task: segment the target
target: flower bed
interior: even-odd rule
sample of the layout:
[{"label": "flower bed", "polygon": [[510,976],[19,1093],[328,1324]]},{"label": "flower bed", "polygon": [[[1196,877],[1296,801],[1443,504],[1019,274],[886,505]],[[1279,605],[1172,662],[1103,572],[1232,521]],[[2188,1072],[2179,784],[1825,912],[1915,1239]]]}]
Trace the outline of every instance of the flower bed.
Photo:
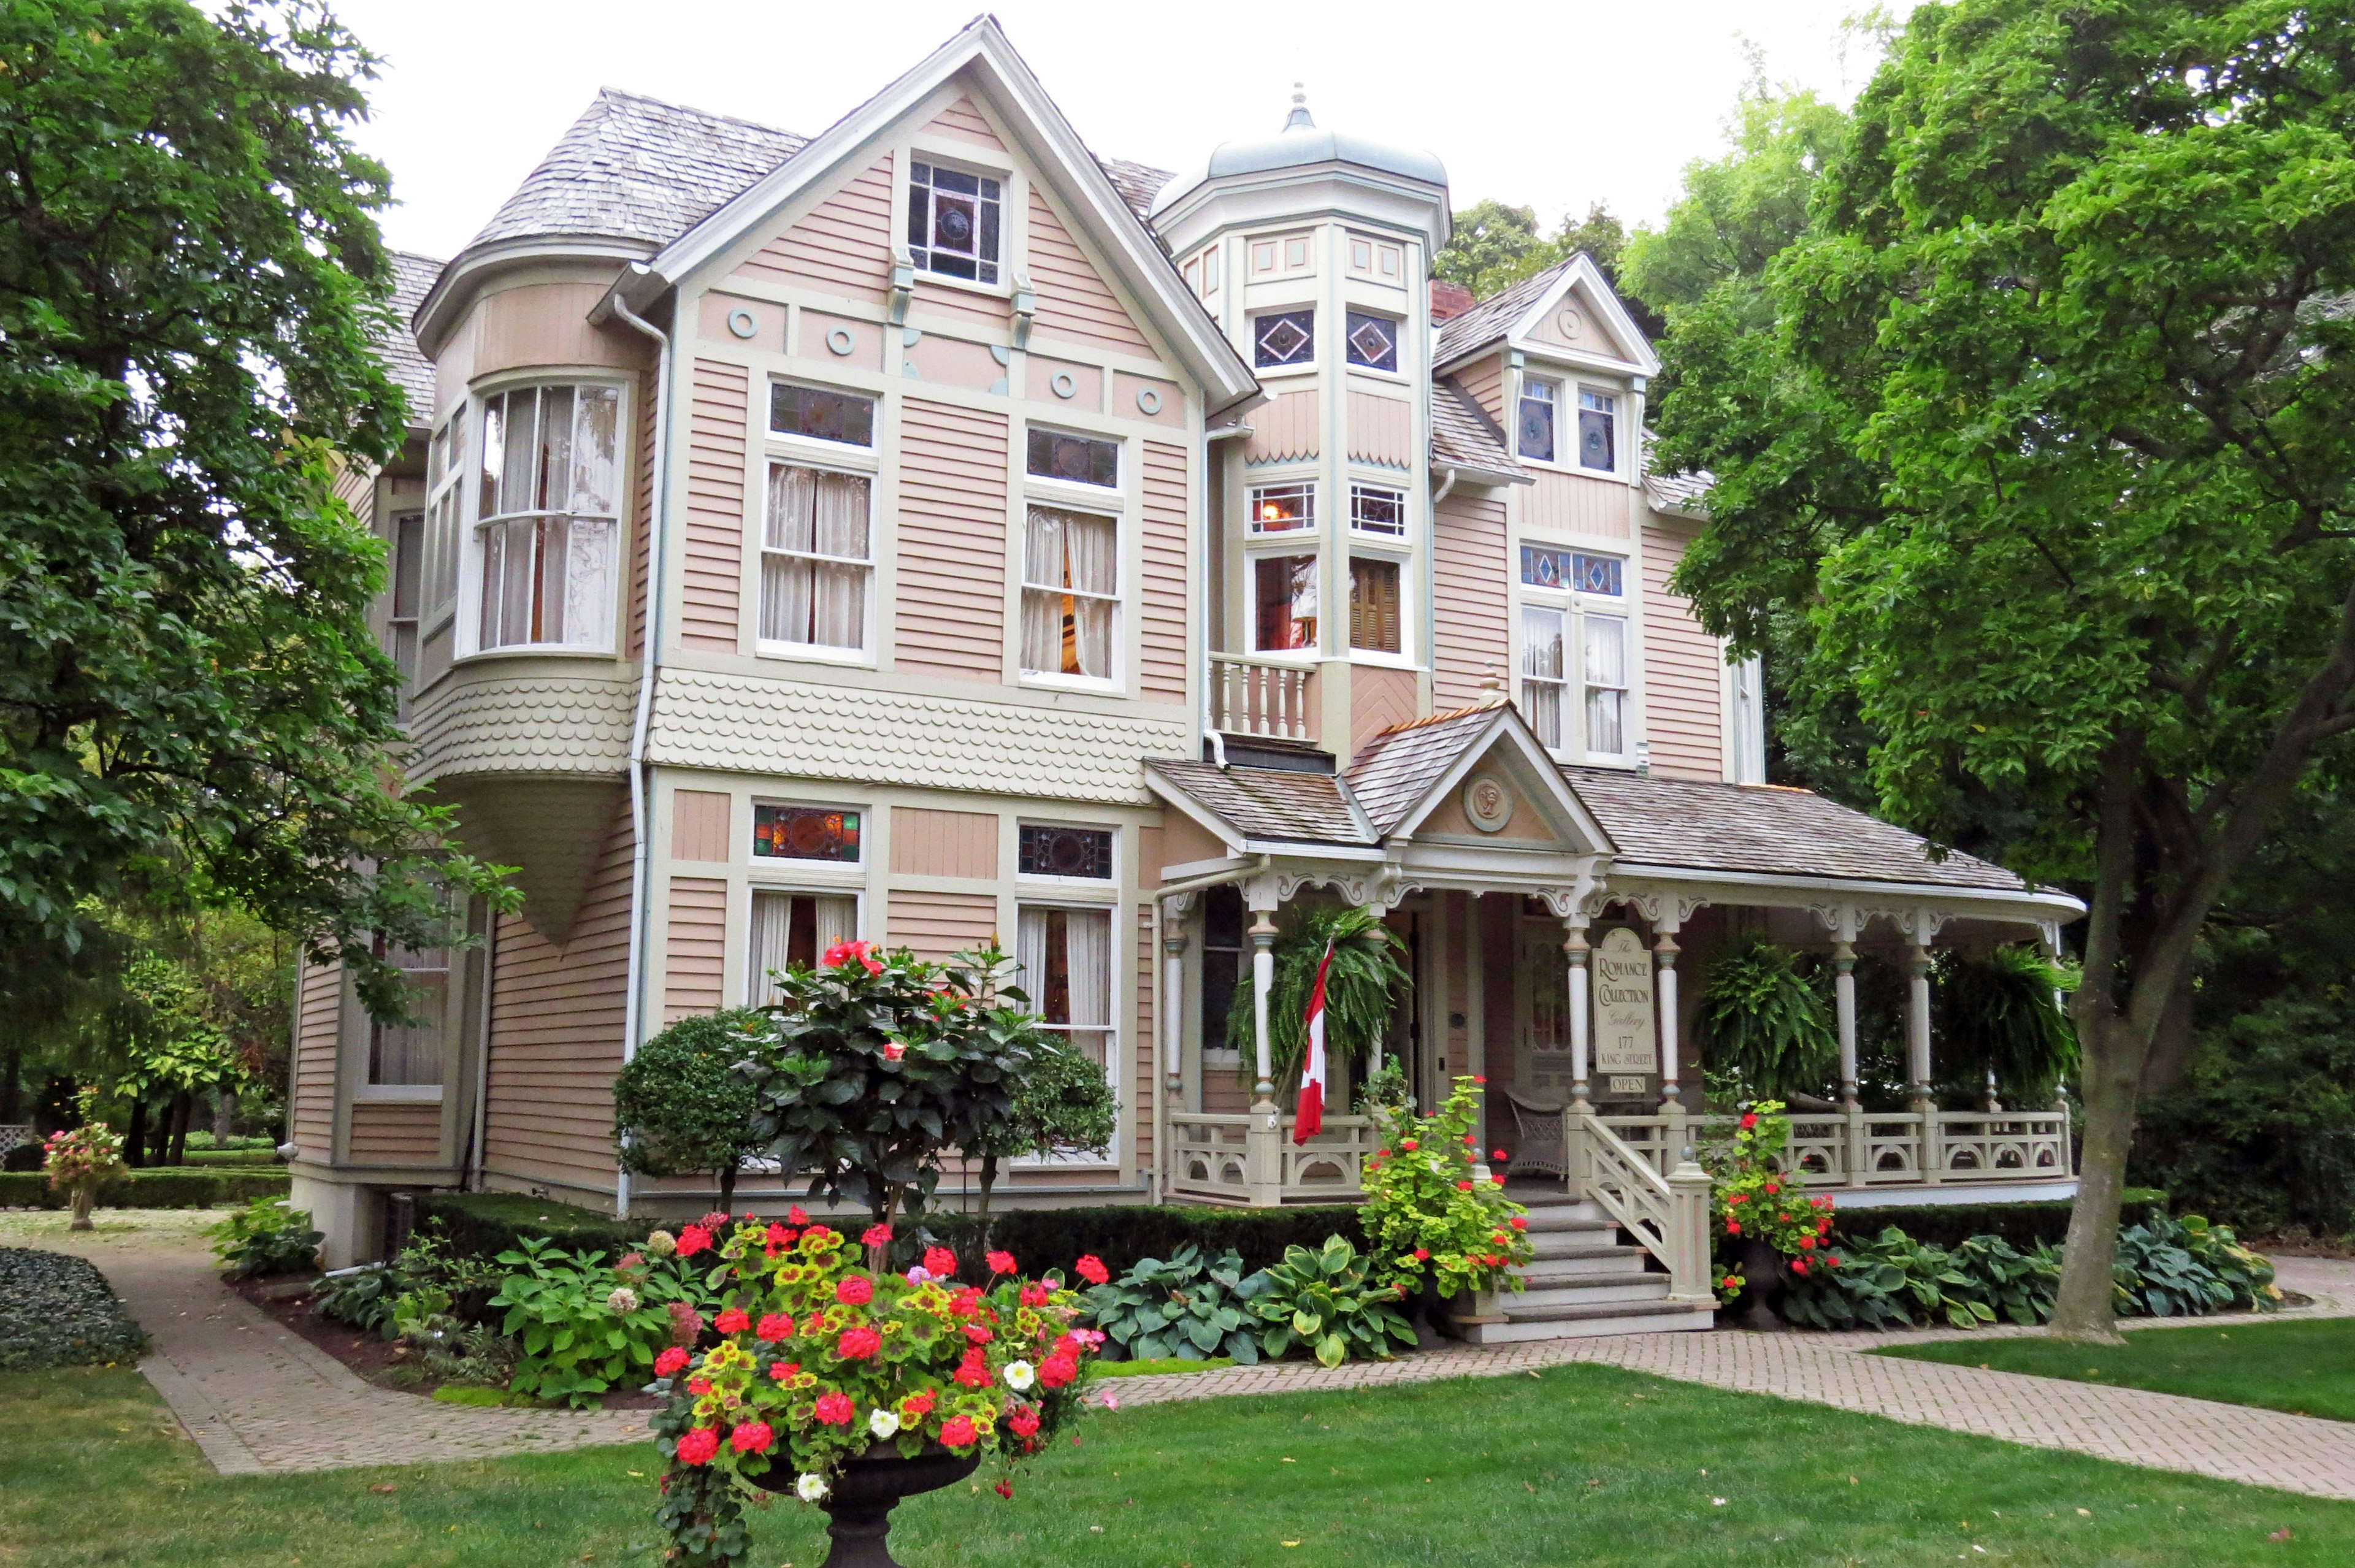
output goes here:
[{"label": "flower bed", "polygon": [[97,1268],[83,1259],[44,1250],[0,1248],[0,1371],[21,1371],[59,1366],[96,1364],[134,1360],[145,1352],[146,1338]]}]

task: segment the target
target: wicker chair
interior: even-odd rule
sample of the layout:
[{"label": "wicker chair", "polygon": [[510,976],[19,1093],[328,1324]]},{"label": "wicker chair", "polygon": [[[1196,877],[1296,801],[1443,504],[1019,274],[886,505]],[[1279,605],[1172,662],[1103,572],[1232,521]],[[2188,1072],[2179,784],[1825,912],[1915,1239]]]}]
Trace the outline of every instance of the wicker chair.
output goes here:
[{"label": "wicker chair", "polygon": [[1545,1105],[1527,1100],[1508,1089],[1505,1094],[1513,1113],[1517,1128],[1517,1145],[1512,1152],[1511,1169],[1514,1175],[1549,1174],[1567,1180],[1567,1148],[1562,1114],[1564,1107],[1560,1104]]}]

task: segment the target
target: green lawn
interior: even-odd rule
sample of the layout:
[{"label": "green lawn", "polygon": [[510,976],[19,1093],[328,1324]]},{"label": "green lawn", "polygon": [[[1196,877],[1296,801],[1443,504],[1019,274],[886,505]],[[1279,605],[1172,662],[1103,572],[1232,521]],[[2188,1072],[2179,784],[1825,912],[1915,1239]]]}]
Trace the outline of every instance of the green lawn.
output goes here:
[{"label": "green lawn", "polygon": [[2265,1323],[2243,1318],[2227,1323],[2136,1329],[2126,1333],[2123,1347],[2094,1347],[2037,1338],[1905,1346],[1880,1353],[2082,1381],[2107,1383],[2355,1422],[2355,1318]]},{"label": "green lawn", "polygon": [[[2355,1559],[2355,1508],[2021,1448],[1807,1406],[1678,1385],[1611,1369],[1571,1366],[1544,1374],[1332,1394],[1174,1404],[1097,1416],[1068,1445],[1018,1477],[1011,1503],[969,1487],[907,1504],[893,1544],[913,1567],[1387,1568],[1393,1564],[1596,1565],[2006,1563],[2066,1565],[2342,1564]],[[650,1447],[310,1476],[222,1478],[211,1474],[135,1373],[117,1370],[0,1376],[0,1563],[57,1568],[101,1563],[167,1568],[527,1568],[655,1562]],[[759,1521],[756,1568],[819,1562],[818,1516],[782,1505]]]}]

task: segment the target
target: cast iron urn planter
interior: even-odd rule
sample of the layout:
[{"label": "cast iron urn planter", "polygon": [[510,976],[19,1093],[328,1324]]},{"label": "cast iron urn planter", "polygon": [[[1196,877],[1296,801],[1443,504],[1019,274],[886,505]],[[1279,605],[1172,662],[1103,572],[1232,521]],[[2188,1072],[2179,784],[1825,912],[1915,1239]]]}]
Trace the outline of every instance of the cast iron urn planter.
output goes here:
[{"label": "cast iron urn planter", "polygon": [[[893,1445],[879,1445],[844,1464],[819,1506],[831,1517],[827,1531],[834,1544],[822,1568],[902,1568],[886,1548],[890,1512],[902,1499],[951,1486],[971,1475],[979,1465],[979,1449],[962,1456],[932,1443],[913,1457],[903,1457]],[[793,1495],[799,1477],[789,1463],[778,1462],[751,1483],[773,1492]]]},{"label": "cast iron urn planter", "polygon": [[1774,1305],[1783,1294],[1783,1255],[1769,1243],[1758,1237],[1744,1237],[1742,1264],[1747,1285],[1743,1298],[1746,1304],[1743,1313],[1744,1326],[1753,1330],[1774,1331],[1784,1327]]}]

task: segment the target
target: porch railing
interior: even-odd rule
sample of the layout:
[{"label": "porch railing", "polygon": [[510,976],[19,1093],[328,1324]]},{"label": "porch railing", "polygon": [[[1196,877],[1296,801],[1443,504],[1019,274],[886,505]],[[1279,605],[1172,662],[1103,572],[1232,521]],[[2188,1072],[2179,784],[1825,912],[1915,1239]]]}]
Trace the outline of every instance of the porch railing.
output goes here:
[{"label": "porch railing", "polygon": [[[1784,1161],[1805,1186],[1821,1188],[2067,1179],[2073,1175],[2068,1116],[2061,1111],[1950,1112],[1888,1114],[1859,1112],[1791,1115],[1792,1136]],[[1668,1116],[1594,1117],[1659,1174],[1674,1168]],[[1721,1136],[1731,1129],[1732,1117],[1683,1118],[1685,1138]]]},{"label": "porch railing", "polygon": [[1292,1115],[1179,1113],[1169,1117],[1174,1163],[1169,1189],[1174,1198],[1214,1203],[1270,1207],[1284,1204],[1349,1201],[1361,1194],[1365,1160],[1376,1148],[1373,1123],[1362,1115],[1326,1117],[1323,1130],[1303,1146],[1292,1143],[1295,1122]]},{"label": "porch railing", "polygon": [[1655,1167],[1656,1153],[1637,1151],[1595,1115],[1570,1114],[1570,1162],[1572,1189],[1596,1203],[1669,1272],[1671,1300],[1710,1300],[1709,1177],[1698,1165],[1680,1159],[1665,1172]]},{"label": "porch railing", "polygon": [[1214,653],[1209,657],[1209,720],[1211,727],[1224,733],[1290,741],[1312,741],[1316,737],[1314,704],[1315,668],[1298,664]]}]

